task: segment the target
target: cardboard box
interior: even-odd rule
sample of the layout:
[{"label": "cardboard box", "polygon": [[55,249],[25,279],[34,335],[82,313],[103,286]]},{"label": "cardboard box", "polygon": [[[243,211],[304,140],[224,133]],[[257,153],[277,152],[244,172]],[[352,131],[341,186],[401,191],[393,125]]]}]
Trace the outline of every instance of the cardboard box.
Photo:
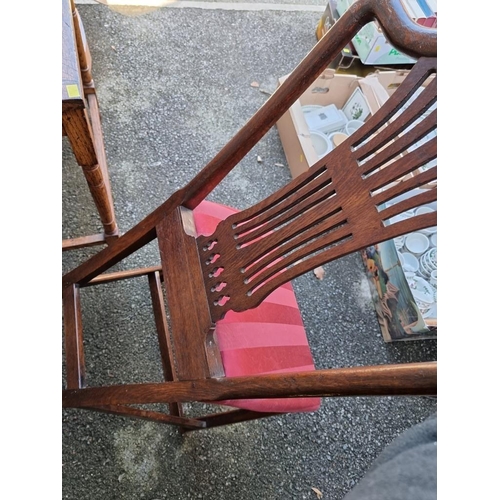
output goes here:
[{"label": "cardboard box", "polygon": [[[372,114],[376,112],[402,82],[409,71],[388,71],[376,72],[364,78],[356,75],[340,74],[331,69],[326,69],[322,74],[291,107],[277,123],[278,130],[291,174],[293,178],[305,172],[318,161],[318,157],[312,145],[307,124],[301,107],[305,105],[325,105],[334,104],[341,110],[356,88],[361,89]],[[384,340],[388,342],[404,340],[437,338],[437,309],[433,317],[424,317],[415,299],[400,262],[395,241],[391,240],[361,251],[369,281],[373,300]],[[280,85],[285,81],[286,76],[279,79]]]},{"label": "cardboard box", "polygon": [[[395,49],[387,40],[380,27],[376,21],[372,21],[364,26],[355,36],[352,40],[354,48],[362,63],[368,65],[387,65],[410,64],[415,63],[415,59],[411,58]],[[337,0],[337,12],[341,15],[357,0]]]},{"label": "cardboard box", "polygon": [[[332,69],[327,69],[322,74],[289,109],[277,123],[277,127],[292,176],[294,178],[303,173],[319,159],[312,145],[308,127],[302,109],[303,105],[322,105],[335,104],[339,110],[343,107],[356,88],[361,89],[373,114],[388,98],[406,77],[409,71],[391,71],[377,72],[366,77],[349,74],[340,74]],[[285,76],[278,80],[281,85],[287,77]]]},{"label": "cardboard box", "polygon": [[[431,285],[431,280],[418,275],[412,276],[413,272],[406,274],[400,258],[402,252],[409,252],[404,247],[404,236],[395,239],[386,241],[368,248],[361,252],[364,264],[368,274],[371,292],[384,340],[388,342],[406,340],[437,339],[437,283]],[[410,192],[399,196],[394,201],[410,198],[414,194]],[[431,242],[431,235],[437,236],[430,227],[425,232]],[[432,210],[437,210],[437,203],[433,202],[428,205]],[[437,247],[430,243],[428,253],[432,249],[437,253]],[[418,298],[422,299],[422,295],[431,302],[418,302]],[[425,188],[415,188],[415,192],[421,191]]]},{"label": "cardboard box", "polygon": [[437,317],[424,317],[415,299],[398,257],[397,250],[394,240],[388,240],[365,250],[361,252],[368,275],[372,297],[383,337],[386,342],[413,340],[433,339],[437,338]]}]

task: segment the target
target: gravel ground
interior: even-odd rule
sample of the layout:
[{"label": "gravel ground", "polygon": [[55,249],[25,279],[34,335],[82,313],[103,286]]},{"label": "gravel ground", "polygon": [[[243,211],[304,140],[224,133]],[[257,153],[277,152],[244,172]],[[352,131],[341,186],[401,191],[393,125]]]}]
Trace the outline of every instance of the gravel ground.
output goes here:
[{"label": "gravel ground", "polygon": [[[269,94],[249,85],[259,81],[261,90],[273,92],[278,78],[290,72],[315,44],[315,28],[321,14],[316,11],[285,12],[178,8],[110,8],[104,5],[78,5],[93,57],[93,72],[98,94],[117,220],[123,234],[196,174],[225,144],[267,99]],[[75,500],[120,499],[316,499],[316,487],[326,500],[341,499],[361,478],[379,452],[402,431],[437,411],[435,398],[326,398],[320,410],[313,414],[287,415],[182,435],[173,427],[76,410],[62,411],[62,498]],[[437,341],[428,340],[386,344],[381,335],[359,254],[355,254],[325,266],[325,280],[318,281],[311,272],[293,281],[317,368],[437,359]],[[139,279],[85,290],[82,297],[89,384],[161,379],[161,367],[157,351],[147,284]],[[244,209],[286,183],[291,179],[277,131],[274,127],[211,195],[210,199]],[[63,138],[63,238],[99,232],[101,227],[82,174]],[[148,245],[125,263],[128,267],[158,264],[155,245]],[[64,253],[62,266],[65,273],[96,252],[94,248]],[[288,3],[320,5],[317,1]]]}]

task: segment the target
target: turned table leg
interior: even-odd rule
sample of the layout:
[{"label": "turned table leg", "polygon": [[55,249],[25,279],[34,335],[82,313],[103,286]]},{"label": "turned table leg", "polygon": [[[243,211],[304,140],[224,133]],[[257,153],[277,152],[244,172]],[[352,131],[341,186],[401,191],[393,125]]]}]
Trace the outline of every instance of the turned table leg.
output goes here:
[{"label": "turned table leg", "polygon": [[76,109],[68,110],[63,114],[62,118],[64,130],[70,143],[77,162],[82,168],[99,215],[104,228],[104,235],[106,239],[120,236],[115,218],[112,196],[107,176],[106,166],[99,162],[91,126],[90,120],[85,109],[78,108]]}]

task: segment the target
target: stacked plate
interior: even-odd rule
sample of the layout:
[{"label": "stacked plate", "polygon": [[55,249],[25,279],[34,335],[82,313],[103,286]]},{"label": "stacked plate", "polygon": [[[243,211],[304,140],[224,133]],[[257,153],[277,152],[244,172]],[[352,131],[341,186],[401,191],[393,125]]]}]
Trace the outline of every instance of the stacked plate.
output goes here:
[{"label": "stacked plate", "polygon": [[340,110],[333,104],[314,109],[309,105],[304,111],[304,107],[302,107],[306,121],[310,130],[318,131],[327,134],[337,131],[342,130],[345,126],[348,120],[344,112]]},{"label": "stacked plate", "polygon": [[425,279],[430,279],[432,272],[437,270],[437,248],[435,247],[429,250],[422,255],[419,260],[420,266],[419,272]]},{"label": "stacked plate", "polygon": [[324,133],[317,131],[310,131],[310,136],[312,143],[313,147],[315,150],[319,158],[321,158],[331,151],[333,150],[333,145],[326,135]]},{"label": "stacked plate", "polygon": [[437,309],[436,310],[437,300],[437,293],[435,288],[426,280],[416,275],[411,277],[407,275],[408,284],[418,307],[424,318],[431,317],[436,317]]},{"label": "stacked plate", "polygon": [[327,106],[313,105],[306,105],[302,106],[302,110],[309,129],[313,146],[317,154],[320,159],[328,153],[333,150],[334,146],[328,135],[342,130],[347,122],[347,118],[344,112],[340,110],[333,104]]},{"label": "stacked plate", "polygon": [[[424,318],[437,318],[437,227],[431,227],[399,237],[393,239],[405,277],[418,307]],[[391,218],[390,223],[395,224],[408,218],[435,211],[438,207],[435,201],[424,206],[404,212]],[[411,192],[397,198],[386,204],[386,208],[410,197]]]}]

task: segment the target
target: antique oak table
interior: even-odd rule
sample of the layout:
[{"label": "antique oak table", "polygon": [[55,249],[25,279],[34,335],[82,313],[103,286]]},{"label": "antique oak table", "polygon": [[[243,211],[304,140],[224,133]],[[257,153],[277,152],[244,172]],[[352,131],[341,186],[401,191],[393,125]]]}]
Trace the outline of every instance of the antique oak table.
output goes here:
[{"label": "antique oak table", "polygon": [[67,136],[77,163],[81,166],[104,229],[104,233],[63,240],[62,249],[67,250],[93,245],[108,244],[120,235],[115,218],[112,193],[110,185],[96,93],[91,73],[91,58],[82,23],[73,0],[62,0],[62,123],[63,135]]}]

